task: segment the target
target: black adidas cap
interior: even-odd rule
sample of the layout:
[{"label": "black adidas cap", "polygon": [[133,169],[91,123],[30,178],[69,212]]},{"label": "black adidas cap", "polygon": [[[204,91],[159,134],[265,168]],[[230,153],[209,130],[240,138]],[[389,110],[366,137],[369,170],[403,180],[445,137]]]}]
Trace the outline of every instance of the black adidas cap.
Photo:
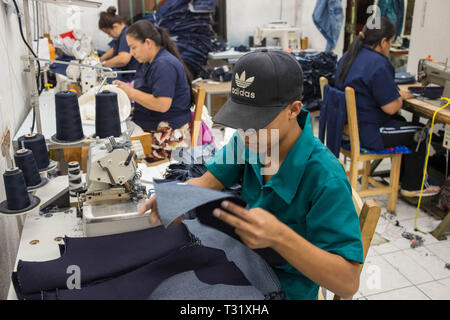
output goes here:
[{"label": "black adidas cap", "polygon": [[231,92],[231,97],[218,112],[213,119],[214,122],[233,128],[246,130],[251,128],[257,130],[264,128],[274,120],[284,108],[294,101],[301,99],[303,91],[303,72],[301,66],[292,54],[283,51],[273,50],[262,50],[252,52],[245,55],[238,60],[235,66],[233,73]]}]

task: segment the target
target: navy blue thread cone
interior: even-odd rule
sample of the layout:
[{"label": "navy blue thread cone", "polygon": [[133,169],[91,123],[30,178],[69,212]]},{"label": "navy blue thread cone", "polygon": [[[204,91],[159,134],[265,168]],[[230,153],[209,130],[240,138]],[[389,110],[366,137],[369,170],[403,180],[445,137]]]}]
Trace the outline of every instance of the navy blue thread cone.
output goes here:
[{"label": "navy blue thread cone", "polygon": [[78,97],[76,93],[72,91],[62,91],[55,94],[55,103],[56,125],[56,135],[51,138],[56,141],[54,142],[65,143],[75,142],[83,140],[85,138],[83,132],[80,111],[78,101]]},{"label": "navy blue thread cone", "polygon": [[102,138],[111,137],[109,136],[119,137],[121,134],[121,130],[119,110],[117,93],[106,90],[97,94],[95,99],[96,103],[96,112],[95,121],[96,131],[95,136]]},{"label": "navy blue thread cone", "polygon": [[39,170],[49,168],[50,161],[48,152],[45,140],[45,138],[42,134],[36,133],[35,134],[25,135],[18,138],[18,144],[21,148],[23,143],[24,148],[31,150],[36,161]]},{"label": "navy blue thread cone", "polygon": [[38,197],[28,194],[24,176],[22,170],[16,167],[12,169],[6,170],[3,176],[4,183],[5,187],[5,191],[7,200],[0,203],[0,212],[4,214],[16,214],[24,212],[32,209],[40,203],[40,199]]}]

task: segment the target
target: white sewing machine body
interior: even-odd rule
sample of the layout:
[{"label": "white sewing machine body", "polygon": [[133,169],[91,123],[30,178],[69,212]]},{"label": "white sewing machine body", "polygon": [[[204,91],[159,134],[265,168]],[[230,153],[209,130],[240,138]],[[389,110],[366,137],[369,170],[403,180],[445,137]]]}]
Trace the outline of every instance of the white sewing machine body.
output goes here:
[{"label": "white sewing machine body", "polygon": [[127,139],[110,137],[92,142],[89,148],[88,163],[86,178],[86,191],[79,194],[78,199],[78,207],[82,214],[84,232],[86,236],[95,236],[140,230],[150,227],[146,216],[138,215],[137,212],[139,208],[147,198],[146,187],[140,183],[140,173],[137,169],[136,159],[131,142]]},{"label": "white sewing machine body", "polygon": [[[447,64],[430,61],[422,58],[419,62],[418,73],[418,79],[422,86],[426,86],[430,84],[433,84],[444,87],[443,97],[450,98],[450,68]],[[443,104],[446,102],[442,102]]]},{"label": "white sewing machine body", "polygon": [[279,39],[279,44],[283,50],[289,49],[298,50],[301,48],[301,32],[300,28],[290,26],[285,22],[273,22],[266,25],[262,27],[256,27],[254,38],[255,45],[261,45],[263,39],[275,38]]}]

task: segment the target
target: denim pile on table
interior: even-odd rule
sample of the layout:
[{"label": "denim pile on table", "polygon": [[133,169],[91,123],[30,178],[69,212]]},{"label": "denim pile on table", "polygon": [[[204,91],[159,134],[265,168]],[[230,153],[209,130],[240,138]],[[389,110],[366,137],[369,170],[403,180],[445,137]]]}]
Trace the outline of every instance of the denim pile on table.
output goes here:
[{"label": "denim pile on table", "polygon": [[[135,300],[150,299],[243,299],[250,300],[279,299],[283,297],[280,284],[270,268],[247,248],[234,244],[232,239],[203,228],[201,234],[194,221],[165,229],[163,226],[143,230],[99,237],[79,238],[64,238],[65,245],[60,246],[61,258],[42,262],[29,262],[20,260],[16,271],[12,276],[15,291],[20,300],[119,300],[131,299]],[[223,250],[230,246],[236,248],[227,253]],[[187,288],[190,294],[186,295]]]},{"label": "denim pile on table", "polygon": [[232,77],[232,72],[230,68],[230,67],[226,66],[223,66],[217,67],[211,70],[207,70],[209,71],[209,78],[215,81],[222,82],[226,82],[231,81]]},{"label": "denim pile on table", "polygon": [[294,55],[302,67],[304,79],[303,103],[306,110],[311,111],[320,109],[321,103],[320,78],[322,76],[327,78],[330,84],[334,84],[334,77],[337,66],[337,55],[331,52],[316,52],[312,53],[308,52],[302,52]]},{"label": "denim pile on table", "polygon": [[148,15],[143,18],[152,22],[155,26],[166,28],[177,45],[180,53],[185,62],[195,78],[206,72],[204,67],[208,58],[208,53],[215,50],[213,42],[214,32],[212,26],[213,22],[211,16],[215,11],[214,0],[169,0],[162,5],[156,13]]},{"label": "denim pile on table", "polygon": [[[190,179],[200,177],[208,170],[204,164],[211,157],[215,154],[215,148],[210,144],[207,145],[199,146],[188,148],[177,148],[173,154],[173,158],[178,162],[170,164],[164,175],[164,180],[174,180],[184,182]],[[242,183],[238,183],[235,185],[224,189],[224,191],[237,196],[241,195]]]}]

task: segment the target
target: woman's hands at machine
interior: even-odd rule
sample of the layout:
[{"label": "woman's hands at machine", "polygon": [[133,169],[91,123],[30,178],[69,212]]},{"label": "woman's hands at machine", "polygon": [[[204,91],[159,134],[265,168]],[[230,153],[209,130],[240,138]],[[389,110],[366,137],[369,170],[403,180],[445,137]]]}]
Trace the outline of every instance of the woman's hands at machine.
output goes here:
[{"label": "woman's hands at machine", "polygon": [[404,99],[402,100],[406,100],[414,98],[414,96],[410,91],[400,90],[399,92],[401,96]]}]

